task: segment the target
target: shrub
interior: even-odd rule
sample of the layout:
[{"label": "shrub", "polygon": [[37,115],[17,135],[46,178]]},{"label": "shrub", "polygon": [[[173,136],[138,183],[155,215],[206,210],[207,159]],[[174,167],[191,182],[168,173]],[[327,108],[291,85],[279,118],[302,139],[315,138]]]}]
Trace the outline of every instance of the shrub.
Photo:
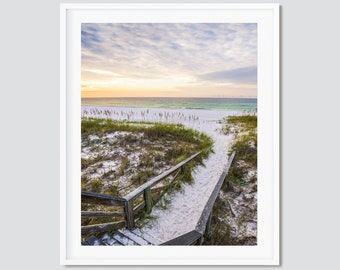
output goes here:
[{"label": "shrub", "polygon": [[89,183],[91,192],[98,193],[100,193],[104,185],[102,182],[103,181],[99,178],[97,178],[93,180]]}]

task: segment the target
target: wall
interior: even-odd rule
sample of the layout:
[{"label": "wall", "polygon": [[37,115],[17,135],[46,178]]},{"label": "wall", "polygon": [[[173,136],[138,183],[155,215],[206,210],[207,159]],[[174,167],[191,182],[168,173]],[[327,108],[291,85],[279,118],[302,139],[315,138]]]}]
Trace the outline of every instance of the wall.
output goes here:
[{"label": "wall", "polygon": [[[2,126],[0,136],[2,194],[0,198],[2,207],[1,224],[1,241],[2,245],[1,262],[5,269],[60,269],[59,262],[59,106],[59,0],[46,1],[40,0],[22,1],[5,1],[1,6],[0,27],[1,41],[0,45],[1,89],[0,113]],[[338,202],[339,187],[339,123],[337,110],[339,95],[339,30],[338,1],[301,1],[276,1],[281,3],[282,39],[281,127],[282,177],[282,265],[278,267],[257,267],[257,269],[334,269],[337,262],[339,235]],[[77,269],[95,269],[100,267],[77,267]],[[230,267],[227,269],[241,269],[250,267]],[[270,2],[272,1],[241,1],[243,2]]]}]

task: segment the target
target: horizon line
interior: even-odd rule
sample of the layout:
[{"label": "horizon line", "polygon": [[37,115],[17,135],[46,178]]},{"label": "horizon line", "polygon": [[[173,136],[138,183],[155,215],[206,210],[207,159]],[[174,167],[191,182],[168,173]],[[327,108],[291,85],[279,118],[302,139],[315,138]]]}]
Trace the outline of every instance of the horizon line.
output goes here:
[{"label": "horizon line", "polygon": [[189,97],[191,96],[185,97],[170,97],[154,96],[150,97],[152,96],[145,97],[145,96],[128,97],[130,96],[113,97],[107,96],[109,97],[81,97],[82,99],[95,98],[217,98],[215,99],[222,98],[230,98],[247,99],[257,99],[257,97]]}]

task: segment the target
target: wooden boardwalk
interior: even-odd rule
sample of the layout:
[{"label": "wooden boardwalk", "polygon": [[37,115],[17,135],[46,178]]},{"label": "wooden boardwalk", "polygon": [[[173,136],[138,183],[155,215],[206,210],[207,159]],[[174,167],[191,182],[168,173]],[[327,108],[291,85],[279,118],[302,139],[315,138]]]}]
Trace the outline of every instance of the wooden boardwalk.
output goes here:
[{"label": "wooden boardwalk", "polygon": [[134,232],[126,229],[121,229],[112,234],[106,233],[100,237],[97,237],[93,235],[88,238],[87,239],[83,244],[84,245],[105,246],[139,246],[154,245],[148,240],[147,240]]},{"label": "wooden boardwalk", "polygon": [[[155,245],[155,241],[150,237],[142,236],[135,228],[135,220],[145,213],[150,213],[152,208],[168,190],[171,185],[175,182],[183,167],[202,152],[198,152],[170,169],[151,179],[124,197],[117,197],[87,192],[82,192],[82,203],[106,206],[113,206],[121,211],[106,212],[82,211],[82,218],[114,217],[117,221],[92,225],[82,226],[81,231],[83,236],[87,236],[86,240],[81,245],[122,246],[133,245],[137,246],[146,245]],[[202,243],[205,235],[209,233],[213,207],[223,183],[227,176],[230,167],[235,155],[234,151],[229,158],[228,163],[221,175],[202,212],[199,220],[194,230],[161,244],[162,245],[197,245]],[[157,184],[170,177],[170,182],[164,185],[155,187],[156,183]],[[99,233],[103,234],[99,237],[96,237]]]}]

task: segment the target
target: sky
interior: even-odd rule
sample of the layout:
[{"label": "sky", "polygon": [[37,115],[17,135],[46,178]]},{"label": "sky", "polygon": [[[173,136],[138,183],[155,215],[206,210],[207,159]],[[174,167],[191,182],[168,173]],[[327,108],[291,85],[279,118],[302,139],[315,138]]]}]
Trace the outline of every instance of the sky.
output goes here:
[{"label": "sky", "polygon": [[127,23],[83,23],[81,27],[81,85],[82,97],[257,97],[257,25],[252,23]]}]

